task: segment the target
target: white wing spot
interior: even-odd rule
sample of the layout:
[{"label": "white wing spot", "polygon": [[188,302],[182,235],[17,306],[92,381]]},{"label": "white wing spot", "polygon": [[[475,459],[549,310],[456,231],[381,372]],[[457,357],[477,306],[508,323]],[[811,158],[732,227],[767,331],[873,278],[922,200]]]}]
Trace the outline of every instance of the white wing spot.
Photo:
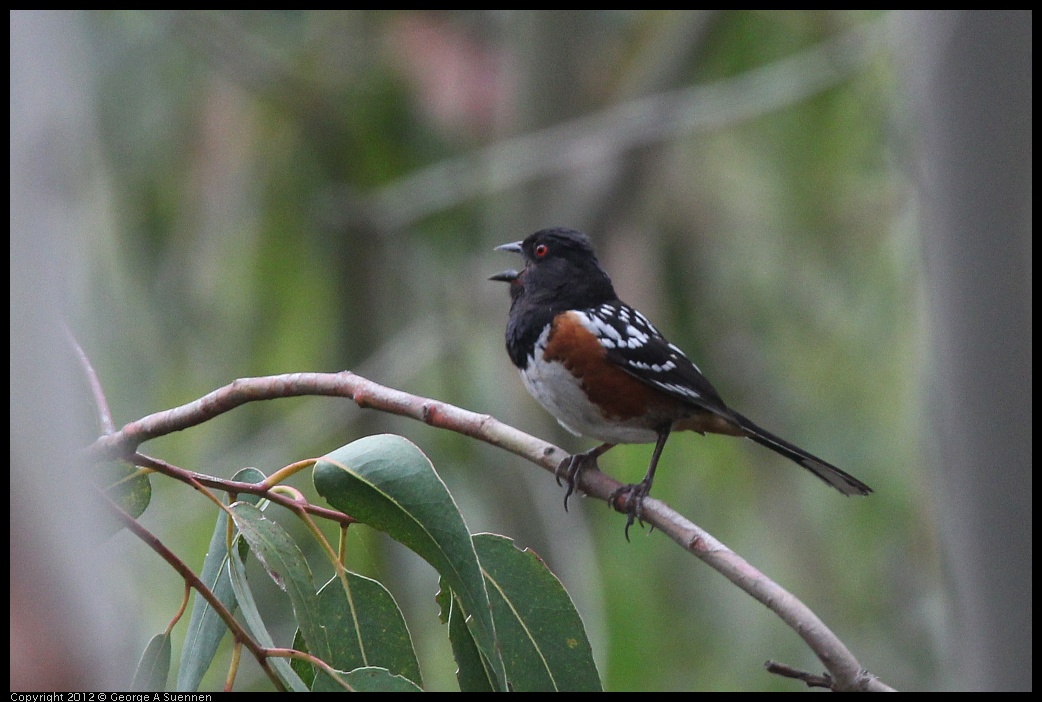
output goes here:
[{"label": "white wing spot", "polygon": [[609,348],[621,348],[626,347],[627,342],[618,331],[595,311],[590,314],[584,312],[576,311],[575,313],[584,327],[595,335],[604,347]]},{"label": "white wing spot", "polygon": [[653,381],[653,382],[664,389],[669,390],[696,399],[700,397],[699,393],[688,387],[672,383],[666,383],[658,381]]},{"label": "white wing spot", "polygon": [[640,342],[638,345],[642,345],[648,341],[649,336],[642,332],[632,325],[628,325],[625,330],[627,335]]}]

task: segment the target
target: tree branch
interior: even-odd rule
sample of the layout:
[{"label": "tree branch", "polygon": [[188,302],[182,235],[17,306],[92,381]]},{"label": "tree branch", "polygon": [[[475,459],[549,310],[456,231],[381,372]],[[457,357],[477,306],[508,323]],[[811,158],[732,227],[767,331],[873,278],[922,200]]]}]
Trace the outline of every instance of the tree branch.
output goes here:
[{"label": "tree branch", "polygon": [[245,646],[254,656],[260,666],[278,690],[285,691],[285,686],[267,661],[268,650],[256,642],[238,622],[234,616],[214,594],[185,563],[133,517],[127,513],[102,491],[98,490],[99,494],[104,504],[123,525],[168,563],[183,578],[187,585],[196,590],[206,601],[229,629],[235,640]]},{"label": "tree branch", "polygon": [[[553,473],[568,454],[558,447],[505,424],[486,414],[478,414],[443,402],[406,393],[380,385],[348,371],[337,373],[298,373],[237,380],[190,403],[144,417],[100,438],[84,450],[90,461],[123,459],[137,464],[142,458],[136,449],[147,440],[193,427],[248,402],[309,395],[351,398],[358,406],[416,419],[432,426],[463,434],[505,449]],[[864,670],[852,653],[805,604],[760,572],[718,540],[658,499],[646,498],[643,521],[661,531],[691,554],[695,555],[774,612],[800,635],[830,672],[833,690],[883,691],[892,689]],[[606,503],[621,484],[598,470],[588,469],[581,473],[577,488]],[[242,492],[256,491],[257,485],[242,484]]]},{"label": "tree branch", "polygon": [[358,522],[354,518],[339,511],[307,503],[302,504],[298,501],[274,491],[267,481],[260,483],[252,483],[216,478],[184,469],[147,455],[135,452],[130,457],[123,459],[135,465],[150,468],[158,472],[191,485],[197,489],[201,485],[234,494],[243,493],[257,495],[293,511],[301,510],[346,526]]}]

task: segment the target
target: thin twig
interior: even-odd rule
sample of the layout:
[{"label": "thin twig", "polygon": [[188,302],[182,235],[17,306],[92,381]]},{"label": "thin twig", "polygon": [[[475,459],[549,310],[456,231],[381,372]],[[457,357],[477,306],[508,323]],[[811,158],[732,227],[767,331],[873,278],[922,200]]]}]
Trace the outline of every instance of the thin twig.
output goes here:
[{"label": "thin twig", "polygon": [[116,430],[109,405],[97,374],[86,354],[68,325],[63,320],[62,325],[70,343],[83,369],[95,401],[103,433],[110,434]]},{"label": "thin twig", "polygon": [[806,683],[808,687],[819,687],[829,689],[833,689],[833,683],[831,676],[816,674],[800,670],[779,662],[769,660],[765,662],[765,667],[767,671],[784,677],[800,680]]},{"label": "thin twig", "polygon": [[127,513],[102,491],[98,490],[103,502],[123,525],[167,562],[186,582],[202,596],[231,631],[236,641],[242,643],[254,656],[259,664],[278,689],[285,692],[285,687],[267,661],[267,650],[251,638],[225,606],[185,563],[139,522]]},{"label": "thin twig", "polygon": [[341,512],[306,502],[302,504],[290,497],[280,494],[272,488],[266,487],[261,483],[251,483],[221,479],[190,471],[149,456],[135,452],[128,460],[135,465],[144,466],[186,483],[222,490],[229,493],[244,493],[257,495],[295,511],[301,509],[315,515],[335,522],[345,526],[357,522],[354,518]]}]

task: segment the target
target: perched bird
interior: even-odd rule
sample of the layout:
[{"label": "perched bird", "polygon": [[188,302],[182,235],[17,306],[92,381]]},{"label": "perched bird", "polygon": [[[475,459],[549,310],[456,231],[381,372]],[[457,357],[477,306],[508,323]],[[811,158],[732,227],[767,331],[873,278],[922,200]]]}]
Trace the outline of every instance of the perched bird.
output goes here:
[{"label": "perched bird", "polygon": [[619,443],[656,443],[644,480],[621,487],[612,494],[610,503],[628,515],[625,534],[636,519],[643,525],[643,500],[649,493],[662,451],[671,431],[688,430],[749,438],[799,464],[846,495],[867,495],[873,490],[851,475],[767,431],[727,406],[695,364],[676,346],[665,339],[644,315],[619,299],[586,234],[567,228],[543,229],[518,242],[505,244],[495,249],[522,254],[525,264],[522,271],[507,270],[489,279],[510,283],[511,304],[506,332],[506,348],[529,393],[570,432],[605,442],[592,450],[567,457],[557,469],[558,482],[565,476],[568,486],[564,505],[574,490],[579,470]]}]

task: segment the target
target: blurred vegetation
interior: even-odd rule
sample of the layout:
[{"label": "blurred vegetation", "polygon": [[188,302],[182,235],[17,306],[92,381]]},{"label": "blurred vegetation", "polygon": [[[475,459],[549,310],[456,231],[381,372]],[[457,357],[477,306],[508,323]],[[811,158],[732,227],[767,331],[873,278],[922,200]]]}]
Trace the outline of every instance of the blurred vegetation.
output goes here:
[{"label": "blurred vegetation", "polygon": [[[119,424],[196,398],[240,376],[352,369],[383,384],[484,412],[575,451],[593,444],[567,434],[525,393],[502,347],[507,291],[486,277],[517,262],[491,248],[552,224],[587,230],[623,298],[642,309],[701,366],[729,403],[765,426],[848,470],[878,490],[868,499],[845,499],[774,454],[726,437],[674,436],[665,450],[654,493],[721,539],[817,611],[867,668],[900,689],[942,688],[945,593],[921,439],[923,339],[919,252],[902,105],[898,104],[887,16],[869,12],[538,11],[128,12],[85,13],[101,199],[77,332],[100,373]],[[472,531],[497,531],[538,552],[569,589],[586,623],[607,690],[793,690],[800,686],[762,671],[768,657],[810,670],[822,669],[797,636],[770,613],[658,534],[623,541],[621,516],[579,499],[566,514],[552,477],[499,450],[410,421],[362,411],[347,401],[304,397],[245,407],[196,429],[147,444],[145,451],[192,470],[228,477],[248,464],[267,472],[379,430],[402,433],[427,452],[459,503]],[[447,636],[435,619],[437,576],[429,566],[371,531],[352,529],[348,560],[355,571],[379,576],[403,605],[430,689],[456,689]],[[154,478],[152,504],[141,520],[193,566],[201,565],[215,517],[213,506],[181,485]],[[155,617],[140,641],[162,626],[180,601],[182,583],[125,533],[111,542],[111,556],[140,562],[127,602]],[[642,476],[652,447],[627,445],[606,456],[602,468],[627,482]],[[287,603],[272,586],[273,619]]]}]

